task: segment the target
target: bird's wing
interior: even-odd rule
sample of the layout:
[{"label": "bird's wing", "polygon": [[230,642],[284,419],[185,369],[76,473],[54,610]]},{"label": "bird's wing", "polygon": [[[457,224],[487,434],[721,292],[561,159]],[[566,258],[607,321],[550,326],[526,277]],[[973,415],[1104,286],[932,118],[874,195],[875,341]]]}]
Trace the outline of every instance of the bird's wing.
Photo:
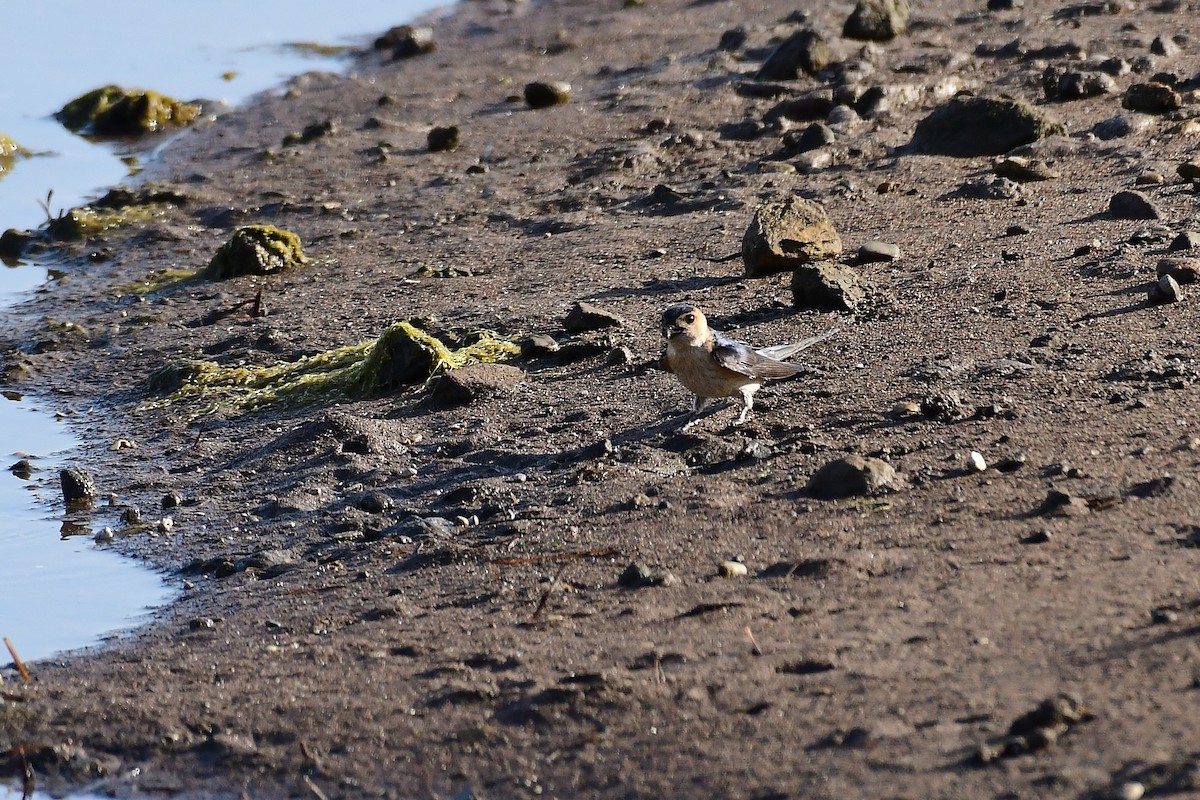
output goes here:
[{"label": "bird's wing", "polygon": [[757,380],[788,377],[800,372],[803,368],[793,364],[786,363],[762,354],[738,342],[720,335],[716,335],[711,353],[717,364],[727,369]]},{"label": "bird's wing", "polygon": [[782,360],[823,341],[840,332],[838,328],[833,328],[825,332],[804,339],[793,344],[781,345],[758,349],[757,353],[768,358]]}]

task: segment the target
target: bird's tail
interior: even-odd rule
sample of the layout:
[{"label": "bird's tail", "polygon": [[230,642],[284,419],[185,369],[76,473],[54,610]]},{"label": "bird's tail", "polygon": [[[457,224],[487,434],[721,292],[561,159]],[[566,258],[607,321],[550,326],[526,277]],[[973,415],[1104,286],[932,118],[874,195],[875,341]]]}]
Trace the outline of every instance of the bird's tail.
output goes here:
[{"label": "bird's tail", "polygon": [[772,359],[782,360],[823,341],[837,334],[840,329],[836,327],[822,333],[804,339],[798,342],[790,344],[773,346],[757,350],[759,354]]}]

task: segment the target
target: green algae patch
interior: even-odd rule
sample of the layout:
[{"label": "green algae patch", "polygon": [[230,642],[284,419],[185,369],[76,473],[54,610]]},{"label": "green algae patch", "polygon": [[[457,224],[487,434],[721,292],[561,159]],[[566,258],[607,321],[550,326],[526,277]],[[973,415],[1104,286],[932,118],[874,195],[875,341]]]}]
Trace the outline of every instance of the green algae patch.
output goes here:
[{"label": "green algae patch", "polygon": [[68,130],[104,137],[137,136],[171,126],[184,126],[196,120],[202,111],[198,105],[185,103],[154,91],[138,89],[127,90],[115,85],[107,85],[87,93],[66,104],[55,116]]},{"label": "green algae patch", "polygon": [[130,295],[145,296],[174,286],[192,281],[197,278],[199,271],[193,269],[163,268],[152,272],[144,278],[133,283],[117,287],[116,291],[120,295]]},{"label": "green algae patch", "polygon": [[150,204],[139,206],[132,206],[116,209],[88,206],[69,209],[47,223],[47,231],[52,238],[61,241],[72,241],[98,236],[110,230],[136,223],[148,221],[163,214],[167,208],[165,204]]},{"label": "green algae patch", "polygon": [[406,320],[390,325],[379,338],[351,346],[333,349],[291,362],[267,366],[244,366],[224,367],[209,361],[189,361],[167,364],[151,373],[145,386],[150,393],[167,396],[144,405],[143,409],[162,408],[181,401],[200,402],[202,407],[189,416],[191,420],[221,408],[244,410],[277,405],[299,405],[376,396],[428,381],[433,375],[472,364],[503,361],[520,353],[519,346],[488,331],[474,331],[465,345],[452,350],[444,341]]},{"label": "green algae patch", "polygon": [[0,132],[0,177],[9,170],[18,158],[28,157],[31,153],[18,145],[12,138]]},{"label": "green algae patch", "polygon": [[221,246],[210,261],[203,274],[208,280],[222,280],[248,274],[262,275],[275,273],[306,263],[309,259],[303,252],[299,236],[292,232],[269,225],[252,225],[238,228],[228,242]]},{"label": "green algae patch", "polygon": [[351,45],[337,45],[325,44],[313,41],[289,42],[282,46],[286,49],[301,56],[318,57],[336,57],[350,52],[355,48]]}]

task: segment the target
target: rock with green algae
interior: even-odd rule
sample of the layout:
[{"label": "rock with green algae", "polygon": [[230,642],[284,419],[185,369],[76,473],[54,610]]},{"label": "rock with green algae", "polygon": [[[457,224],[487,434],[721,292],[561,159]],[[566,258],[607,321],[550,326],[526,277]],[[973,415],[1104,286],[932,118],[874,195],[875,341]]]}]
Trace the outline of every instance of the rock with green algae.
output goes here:
[{"label": "rock with green algae", "polygon": [[11,167],[13,161],[19,157],[24,157],[29,155],[28,151],[21,147],[10,137],[0,132],[0,174],[3,174],[7,169]]},{"label": "rock with green algae", "polygon": [[269,225],[252,225],[238,228],[228,242],[220,247],[207,266],[203,276],[210,280],[222,280],[248,274],[270,274],[292,268],[305,263],[309,260],[303,252],[299,236],[292,232]]},{"label": "rock with green algae", "polygon": [[[520,347],[485,330],[472,333],[465,343],[453,350],[437,337],[407,321],[400,321],[386,328],[378,339],[319,353],[295,361],[268,366],[222,366],[212,362],[196,361],[169,362],[155,370],[146,380],[146,390],[163,398],[149,403],[142,408],[163,408],[177,401],[198,400],[206,402],[210,411],[223,406],[244,410],[273,404],[319,402],[380,395],[423,383],[436,374],[470,365],[503,361],[520,353]],[[202,409],[191,418],[207,413]]]},{"label": "rock with green algae", "polygon": [[183,102],[151,90],[133,89],[127,90],[115,85],[107,85],[87,93],[66,104],[55,116],[69,130],[100,136],[134,136],[151,132],[169,126],[181,126],[189,124],[197,119],[201,112],[200,106]]}]

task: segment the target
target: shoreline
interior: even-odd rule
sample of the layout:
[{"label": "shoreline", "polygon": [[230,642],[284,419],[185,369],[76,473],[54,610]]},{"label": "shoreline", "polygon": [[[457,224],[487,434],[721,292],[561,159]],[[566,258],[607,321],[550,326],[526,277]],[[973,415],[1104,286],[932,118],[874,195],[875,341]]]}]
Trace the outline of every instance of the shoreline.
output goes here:
[{"label": "shoreline", "polygon": [[[1187,735],[1200,709],[1187,633],[1196,622],[1200,549],[1189,543],[1197,428],[1186,305],[1140,302],[1172,239],[1198,227],[1196,201],[1168,172],[1195,151],[1196,138],[1178,128],[1197,118],[1200,26],[1183,10],[1086,16],[1061,26],[1037,3],[1028,11],[954,16],[948,2],[917,11],[905,36],[870,47],[837,36],[849,5],[789,21],[787,4],[669,3],[465,3],[435,24],[437,51],[395,63],[370,54],[346,76],[307,74],[183,137],[161,155],[152,179],[185,198],[180,206],[76,250],[69,282],[20,307],[13,342],[53,344],[9,361],[30,364],[29,385],[72,415],[99,483],[153,522],[171,515],[171,533],[119,532],[119,547],[189,582],[184,596],[128,641],[34,665],[35,684],[0,700],[0,753],[12,771],[20,744],[43,785],[189,796],[737,796],[990,796],[1054,784],[1071,796],[1187,771]],[[287,362],[364,341],[411,317],[450,339],[481,328],[513,341],[549,334],[563,347],[476,372],[461,401],[440,402],[420,386],[329,405],[222,410],[193,423],[182,405],[145,409],[147,376],[182,357],[233,367]],[[804,355],[809,374],[763,390],[745,427],[723,407],[686,435],[675,428],[691,397],[669,375],[641,368],[658,355],[661,308],[682,300],[702,305],[720,328],[761,347],[840,327],[841,334]],[[1061,177],[1021,184],[1007,200],[954,194],[991,169],[991,161],[913,153],[907,143],[950,79],[986,94],[1014,92],[1065,121],[1070,133],[1031,146]],[[1046,103],[1037,58],[982,56],[962,42],[1010,41],[1013,19],[1029,48],[1071,39],[1133,60],[1160,26],[1191,34],[1191,44],[1154,64],[1178,72],[1183,105],[1176,115],[1141,115],[1116,144],[1078,134],[1121,112],[1121,93]],[[794,308],[788,275],[743,280],[735,253],[758,205],[796,194],[821,201],[867,291],[853,313]],[[827,114],[833,143],[790,153],[774,105],[850,83],[821,74],[767,87],[753,77],[775,36],[810,26],[824,32],[843,70],[881,87],[892,108],[872,115]],[[140,298],[124,289],[160,269],[200,269],[238,226],[255,222],[297,232],[311,263],[276,275],[178,283]],[[805,484],[824,464],[850,453],[886,460],[906,478],[891,495],[831,502],[812,498]],[[1063,723],[1057,747],[973,763],[1029,709],[1063,692],[1077,695],[1090,714]],[[1168,177],[1142,186],[1160,210],[1159,221],[1112,218],[1107,200],[1150,170]],[[532,80],[571,82],[569,103],[533,111],[518,98]],[[582,300],[618,316],[597,331],[570,330],[567,315]],[[903,258],[879,265],[850,256],[872,238],[898,245]],[[458,150],[428,152],[430,128],[460,126]],[[974,449],[1013,469],[971,472],[965,455]],[[718,578],[718,563],[741,559],[749,575]],[[728,51],[716,45],[740,24],[747,41]],[[633,563],[660,580],[621,584]],[[326,133],[292,146],[284,138],[315,125]],[[262,289],[264,317],[240,311]],[[86,253],[103,245],[112,256],[89,266]]]}]

